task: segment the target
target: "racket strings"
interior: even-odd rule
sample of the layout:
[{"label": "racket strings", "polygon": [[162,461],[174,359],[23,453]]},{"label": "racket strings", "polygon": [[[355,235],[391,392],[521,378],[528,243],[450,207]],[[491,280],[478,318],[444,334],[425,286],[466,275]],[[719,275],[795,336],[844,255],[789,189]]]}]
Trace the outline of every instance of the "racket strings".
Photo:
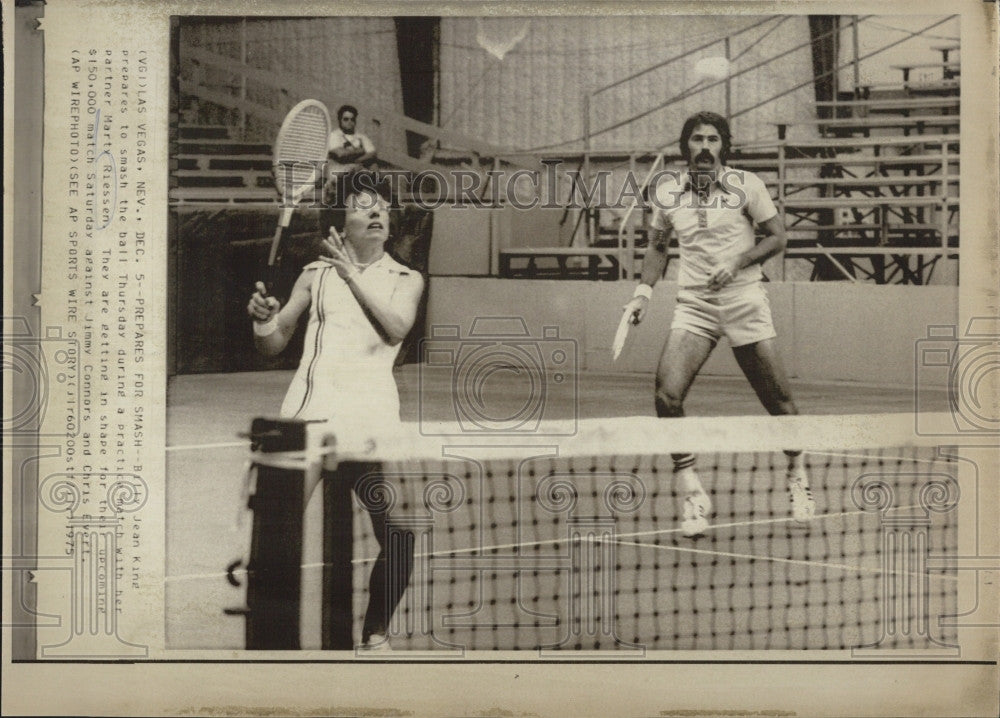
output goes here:
[{"label": "racket strings", "polygon": [[275,149],[276,181],[283,192],[313,184],[321,169],[322,162],[325,160],[329,130],[329,118],[322,109],[314,106],[307,106],[287,119],[280,132]]}]

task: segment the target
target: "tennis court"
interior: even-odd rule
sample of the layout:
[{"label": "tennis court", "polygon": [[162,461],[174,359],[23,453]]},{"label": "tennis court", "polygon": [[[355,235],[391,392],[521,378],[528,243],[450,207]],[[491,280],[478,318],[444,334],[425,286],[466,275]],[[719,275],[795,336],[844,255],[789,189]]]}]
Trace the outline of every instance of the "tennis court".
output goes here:
[{"label": "tennis court", "polygon": [[[922,617],[955,611],[955,575],[930,573],[929,604],[904,600],[905,612],[891,612],[883,592],[896,585],[912,596],[923,572],[913,564],[887,564],[880,514],[859,508],[856,480],[871,476],[892,487],[896,506],[916,507],[920,490],[930,481],[954,481],[956,466],[927,448],[813,452],[808,457],[818,516],[805,527],[788,517],[782,452],[713,452],[699,458],[700,472],[716,506],[712,529],[696,541],[680,536],[669,458],[633,444],[595,457],[477,460],[430,457],[382,469],[404,513],[419,514],[432,531],[418,541],[414,580],[396,616],[393,648],[415,650],[604,649],[631,650],[848,648],[879,643],[884,647],[926,647],[942,636],[928,634]],[[167,518],[167,644],[169,648],[242,649],[244,620],[222,613],[245,602],[244,588],[228,584],[224,568],[246,552],[251,518],[245,496],[246,433],[253,417],[274,415],[290,378],[290,371],[174,376],[168,391]],[[551,419],[607,419],[608,441],[616,442],[616,417],[653,416],[651,376],[589,372],[578,376],[578,400],[546,408]],[[821,415],[912,411],[912,392],[908,389],[796,382],[794,388],[802,411]],[[454,420],[449,373],[408,365],[398,371],[403,420]],[[321,501],[313,500],[307,509],[303,585],[302,648],[320,647]],[[690,394],[687,405],[692,416],[762,415],[763,411],[745,380],[703,375]],[[366,576],[377,549],[364,511],[355,511],[354,616],[357,624],[364,609]],[[957,529],[953,511],[936,514],[924,530],[930,554],[955,552]],[[487,400],[518,402],[516,378],[489,384]],[[433,483],[446,492],[436,513],[419,512]],[[947,396],[932,395],[944,411]],[[441,477],[454,479],[446,490]],[[566,491],[574,495],[570,512]]]},{"label": "tennis court", "polygon": [[[716,440],[733,422],[661,424],[655,417],[652,374],[678,306],[679,287],[695,285],[656,243],[654,199],[665,171],[698,169],[691,161],[695,112],[717,111],[718,161],[759,177],[788,242],[759,256],[782,359],[800,412],[811,416],[945,413],[958,305],[961,107],[959,41],[942,46],[938,34],[957,24],[957,17],[926,17],[904,30],[876,16],[647,17],[600,19],[367,18],[257,19],[181,18],[177,28],[178,168],[173,178],[167,474],[167,637],[170,648],[243,648],[245,621],[222,610],[245,605],[245,586],[227,581],[226,567],[246,556],[251,524],[247,471],[251,420],[276,414],[305,341],[301,330],[279,357],[256,352],[246,315],[250,288],[275,258],[275,189],[287,193],[272,168],[358,151],[330,144],[332,121],[352,109],[339,138],[358,133],[366,171],[403,176],[384,248],[428,279],[412,336],[445,351],[402,352],[408,363],[396,372],[405,423],[462,422],[466,413],[587,424],[594,440],[553,436],[559,457],[538,454],[541,437],[527,434],[519,456],[467,454],[482,435],[476,426],[397,463],[377,456],[374,474],[416,543],[414,575],[392,630],[393,648],[413,650],[614,650],[920,648],[948,638],[931,634],[926,621],[955,607],[955,575],[925,572],[922,556],[955,553],[956,511],[924,509],[929,496],[950,498],[956,465],[935,450],[830,438],[806,456],[819,514],[803,526],[790,520],[785,457],[769,428],[742,423],[739,447]],[[762,405],[728,352],[716,351],[683,402],[688,417],[765,417]],[[698,471],[715,504],[711,528],[696,541],[681,536],[670,452],[694,450],[673,432],[700,440]],[[324,565],[320,526],[325,510],[317,494],[305,511],[301,648],[322,646]],[[315,203],[303,202],[283,236],[271,295],[285,296],[333,220]],[[613,361],[613,329],[648,262],[665,287],[648,296],[648,317]],[[351,614],[359,634],[367,575],[377,548],[364,510],[353,515],[353,571]],[[303,106],[332,109],[346,102],[308,142],[284,143]],[[340,71],[301,76],[302,57],[324,58],[315,68],[350,67],[365,56],[365,81]],[[537,197],[556,201],[524,206],[517,179],[544,167]],[[529,360],[519,375],[487,348],[510,341]],[[768,217],[750,215],[740,239],[760,247]],[[708,232],[707,206],[674,209]],[[625,39],[648,44],[648,52],[623,52]],[[445,177],[477,179],[475,193]],[[640,442],[631,432],[637,421],[648,429]],[[886,496],[897,512],[875,510]],[[456,379],[465,360],[477,371]],[[445,173],[425,186],[428,171]]]}]

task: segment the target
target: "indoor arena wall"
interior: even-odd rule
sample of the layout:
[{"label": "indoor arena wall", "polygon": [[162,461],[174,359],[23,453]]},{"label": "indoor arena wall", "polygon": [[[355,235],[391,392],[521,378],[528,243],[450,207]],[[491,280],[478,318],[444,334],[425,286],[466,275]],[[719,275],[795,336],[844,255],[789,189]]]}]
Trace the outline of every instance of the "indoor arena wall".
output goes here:
[{"label": "indoor arena wall", "polygon": [[[188,20],[181,24],[179,54],[181,76],[217,91],[236,94],[239,90],[237,73],[206,69],[190,59],[190,49],[202,49],[240,61],[245,31],[246,61],[249,66],[287,77],[288,87],[276,92],[274,87],[250,81],[247,88],[247,100],[284,112],[300,99],[298,89],[326,103],[332,113],[343,103],[355,104],[361,112],[359,131],[372,135],[377,134],[370,121],[371,115],[380,110],[402,112],[402,94],[394,24],[392,17],[330,17],[326,18],[247,18],[244,29],[239,19],[210,19]],[[271,141],[271,133],[258,139]],[[201,116],[201,122],[214,119]]]},{"label": "indoor arena wall", "polygon": [[[641,17],[556,17],[530,20],[519,19],[442,18],[441,31],[440,125],[503,146],[517,148],[581,149],[583,133],[583,95],[710,41],[722,38],[763,19],[759,16],[729,17]],[[591,128],[595,133],[653,108],[697,83],[693,68],[698,59],[725,53],[721,43],[596,96],[591,109]],[[724,112],[724,86],[719,86],[616,129],[593,135],[593,149],[658,148],[677,139],[684,117],[703,108]],[[813,72],[808,45],[732,81],[732,107],[735,111],[752,105],[780,90],[810,79]],[[803,16],[786,18],[772,33],[768,24],[732,39],[733,69],[748,67],[809,40],[808,19]],[[735,120],[733,128],[739,142],[777,138],[774,122],[808,118],[814,115],[812,83]],[[478,38],[511,44],[524,30],[524,35],[501,59],[484,49]]]},{"label": "indoor arena wall", "polygon": [[[954,325],[958,317],[956,287],[849,284],[839,283],[775,282],[767,285],[776,331],[778,348],[790,376],[807,381],[848,381],[887,386],[914,386],[918,341],[927,337],[929,325]],[[606,282],[447,277],[430,278],[427,335],[434,326],[459,326],[461,337],[468,337],[475,317],[521,317],[532,338],[543,337],[545,327],[557,327],[559,339],[576,342],[578,368],[593,371],[609,370],[653,373],[667,334],[675,303],[676,282],[659,282],[643,324],[632,330],[628,345],[617,363],[611,364],[611,345],[623,305],[629,300],[634,284],[627,282]],[[739,377],[740,371],[723,339],[705,366],[703,373]],[[944,373],[922,372],[920,381],[940,386]]]}]

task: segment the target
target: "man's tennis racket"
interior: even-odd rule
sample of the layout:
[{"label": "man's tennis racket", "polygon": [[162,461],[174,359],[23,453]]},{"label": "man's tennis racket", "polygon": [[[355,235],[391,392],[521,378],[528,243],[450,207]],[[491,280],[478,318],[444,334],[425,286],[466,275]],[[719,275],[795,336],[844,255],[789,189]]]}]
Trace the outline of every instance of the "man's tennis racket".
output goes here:
[{"label": "man's tennis racket", "polygon": [[294,208],[306,192],[316,186],[317,179],[323,174],[323,166],[327,156],[327,144],[332,125],[330,115],[325,105],[318,100],[302,100],[290,110],[282,124],[275,143],[273,165],[276,187],[282,196],[281,217],[273,238],[268,261],[268,267],[274,267],[278,258],[279,247],[283,232],[289,225]]},{"label": "man's tennis racket", "polygon": [[630,326],[634,323],[632,313],[626,308],[623,313],[617,328],[612,347],[612,362],[617,361],[625,345],[629,332]]}]

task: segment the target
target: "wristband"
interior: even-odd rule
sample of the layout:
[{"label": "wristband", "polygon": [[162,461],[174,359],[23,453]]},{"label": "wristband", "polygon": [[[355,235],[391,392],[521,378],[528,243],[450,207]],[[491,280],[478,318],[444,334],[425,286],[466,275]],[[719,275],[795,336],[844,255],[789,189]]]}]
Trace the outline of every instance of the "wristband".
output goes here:
[{"label": "wristband", "polygon": [[265,337],[274,333],[278,328],[278,322],[275,315],[265,322],[253,321],[253,330],[255,335],[261,337]]},{"label": "wristband", "polygon": [[653,287],[647,284],[640,283],[636,288],[633,294],[633,298],[642,297],[648,300],[651,298]]}]

